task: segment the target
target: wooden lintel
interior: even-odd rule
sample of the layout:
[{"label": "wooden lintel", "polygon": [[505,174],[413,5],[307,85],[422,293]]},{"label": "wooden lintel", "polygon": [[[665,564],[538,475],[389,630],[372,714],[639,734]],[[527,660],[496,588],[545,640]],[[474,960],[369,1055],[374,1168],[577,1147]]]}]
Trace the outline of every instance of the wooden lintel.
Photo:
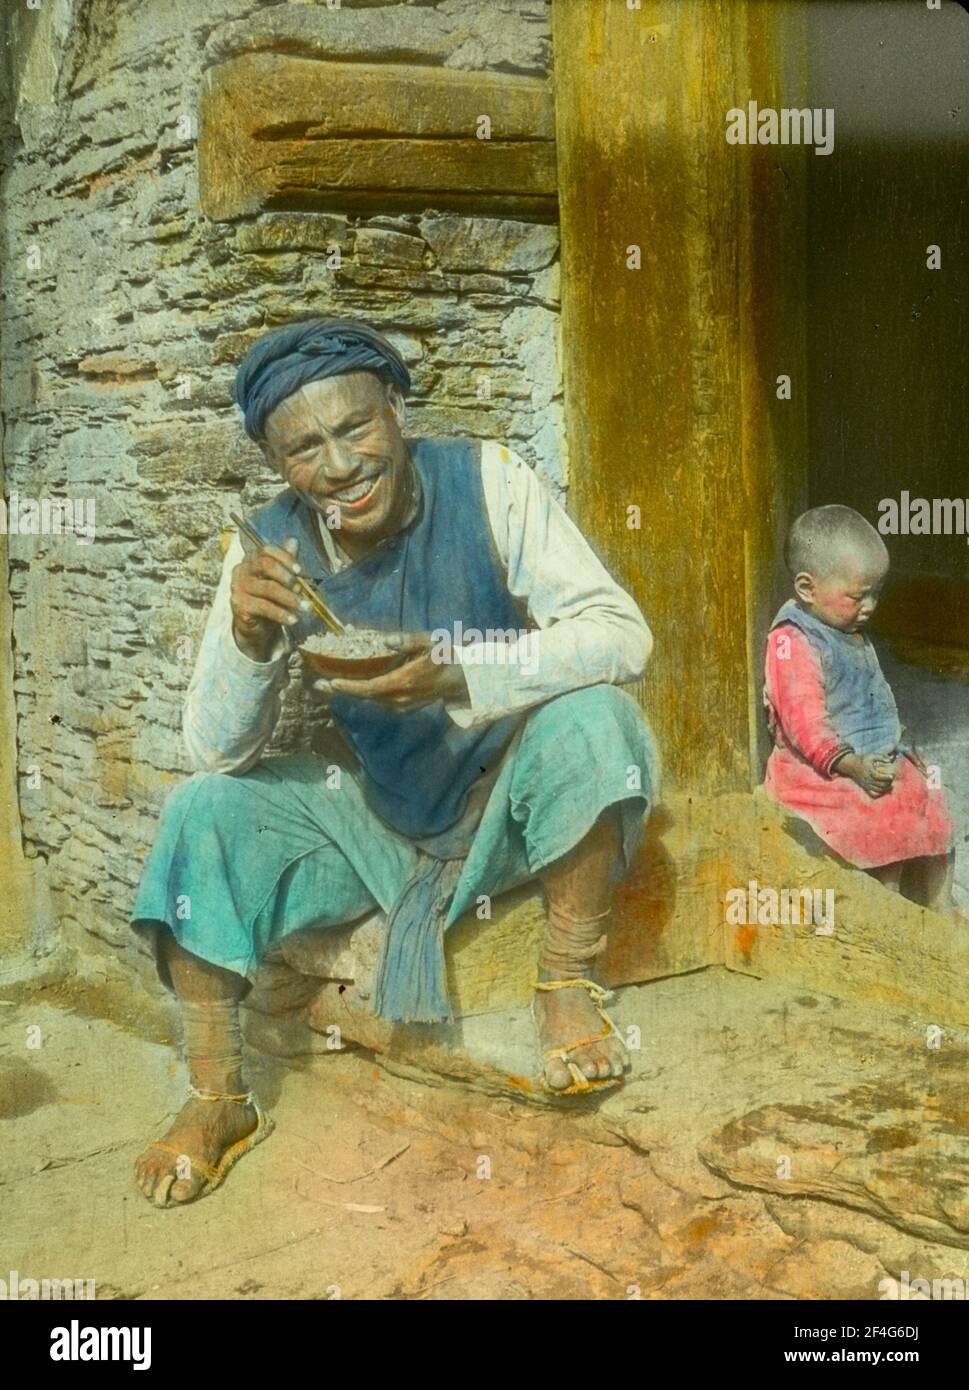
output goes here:
[{"label": "wooden lintel", "polygon": [[553,105],[549,83],[534,78],[416,66],[326,62],[260,51],[215,66],[206,73],[201,100],[199,152],[200,196],[203,213],[215,220],[230,220],[269,208],[422,210],[426,207],[552,221],[557,215]]}]

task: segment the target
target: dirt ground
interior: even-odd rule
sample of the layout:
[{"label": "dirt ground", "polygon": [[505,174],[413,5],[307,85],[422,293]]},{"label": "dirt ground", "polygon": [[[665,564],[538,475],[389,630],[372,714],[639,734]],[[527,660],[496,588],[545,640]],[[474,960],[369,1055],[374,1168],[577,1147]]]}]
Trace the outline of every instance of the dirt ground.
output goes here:
[{"label": "dirt ground", "polygon": [[[643,987],[648,1016],[642,1050],[624,1092],[586,1114],[551,1111],[431,1078],[417,1081],[389,1073],[372,1055],[351,1049],[289,1059],[253,1058],[253,1081],[277,1131],[240,1163],[217,1194],[179,1210],[155,1210],[133,1186],[130,1167],[141,1145],[162,1131],[180,1102],[185,1073],[170,1044],[173,1020],[167,1006],[118,981],[84,980],[0,996],[0,1277],[95,1279],[98,1298],[502,1299],[879,1298],[879,1282],[905,1268],[925,1274],[969,1274],[969,1255],[960,1232],[927,1241],[919,1194],[869,1201],[872,1179],[816,1199],[806,1178],[794,1197],[771,1192],[769,1178],[730,1179],[731,1126],[771,1100],[803,1121],[812,1101],[825,1104],[824,1123],[860,1127],[825,1097],[825,1085],[865,1082],[873,1096],[883,1066],[897,1085],[908,1023],[877,1024],[842,1002],[781,993],[776,987],[721,971],[707,971]],[[700,1159],[705,1143],[718,1135],[725,1158]],[[886,1141],[873,1149],[884,1188]],[[889,1132],[870,1106],[863,1127]]]}]

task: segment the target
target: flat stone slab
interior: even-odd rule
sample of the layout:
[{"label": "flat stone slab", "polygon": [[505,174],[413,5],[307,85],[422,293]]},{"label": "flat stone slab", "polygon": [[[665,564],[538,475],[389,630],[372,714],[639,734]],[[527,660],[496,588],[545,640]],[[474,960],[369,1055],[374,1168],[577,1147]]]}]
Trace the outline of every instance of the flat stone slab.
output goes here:
[{"label": "flat stone slab", "polygon": [[969,1116],[965,1080],[969,1054],[964,1051],[946,1057],[950,1068],[942,1084],[927,1083],[911,1073],[880,1085],[850,1085],[835,1089],[821,1101],[804,1104],[776,1104],[759,1107],[730,1122],[700,1147],[700,1155],[714,1172],[739,1185],[773,1192],[786,1197],[809,1196],[852,1207],[917,1236],[969,1249]]},{"label": "flat stone slab", "polygon": [[270,51],[321,59],[337,59],[349,62],[394,63],[547,75],[552,60],[546,15],[520,13],[518,7],[476,4],[456,8],[402,3],[393,4],[383,0],[354,0],[338,9],[305,2],[298,4],[278,3],[263,7],[245,18],[214,25],[205,44],[204,66],[208,67],[244,53]]}]

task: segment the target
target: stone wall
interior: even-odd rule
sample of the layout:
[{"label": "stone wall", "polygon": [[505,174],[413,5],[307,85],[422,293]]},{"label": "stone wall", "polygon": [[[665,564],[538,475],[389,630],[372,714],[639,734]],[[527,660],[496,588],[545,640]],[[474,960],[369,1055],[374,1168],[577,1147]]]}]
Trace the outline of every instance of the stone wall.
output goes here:
[{"label": "stone wall", "polygon": [[50,0],[48,11],[16,18],[11,60],[16,87],[5,124],[2,322],[3,465],[6,495],[94,500],[97,536],[86,546],[70,535],[9,536],[20,806],[27,854],[48,859],[60,939],[83,949],[132,951],[125,919],[164,796],[186,769],[180,735],[181,702],[221,561],[220,534],[232,508],[251,509],[277,488],[239,427],[229,393],[235,364],[258,332],[296,316],[335,312],[365,318],[389,335],[415,376],[408,432],[502,437],[561,489],[566,484],[558,359],[558,240],[554,225],[434,210],[366,215],[277,211],[230,223],[211,223],[200,213],[196,147],[199,88],[205,65],[242,26],[247,43],[262,24],[271,40],[297,29],[314,50],[348,60],[409,62],[546,77],[549,57],[547,0],[442,0],[438,3],[255,4],[231,0]]}]

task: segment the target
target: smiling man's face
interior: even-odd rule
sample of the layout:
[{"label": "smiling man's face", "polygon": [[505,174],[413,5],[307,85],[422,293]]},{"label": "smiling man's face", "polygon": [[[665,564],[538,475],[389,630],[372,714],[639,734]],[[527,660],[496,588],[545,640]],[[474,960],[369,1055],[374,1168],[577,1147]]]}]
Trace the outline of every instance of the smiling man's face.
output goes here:
[{"label": "smiling man's face", "polygon": [[272,465],[293,489],[311,497],[329,517],[336,506],[339,518],[338,538],[361,551],[399,528],[409,495],[409,460],[402,432],[404,408],[400,392],[370,372],[360,371],[311,382],[280,403],[266,418],[263,449]]}]

